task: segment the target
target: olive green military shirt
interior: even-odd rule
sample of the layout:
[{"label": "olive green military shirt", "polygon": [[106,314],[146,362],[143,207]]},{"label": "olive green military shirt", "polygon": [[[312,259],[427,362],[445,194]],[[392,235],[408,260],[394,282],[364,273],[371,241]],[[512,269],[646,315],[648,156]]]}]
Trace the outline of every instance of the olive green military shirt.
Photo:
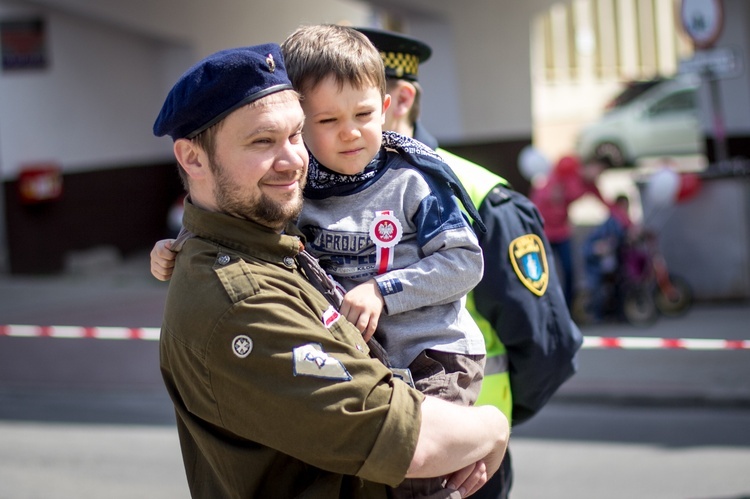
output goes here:
[{"label": "olive green military shirt", "polygon": [[358,330],[344,319],[305,278],[294,259],[299,251],[299,233],[291,225],[285,234],[278,234],[252,222],[199,209],[187,202],[183,224],[197,236],[188,240],[178,255],[168,294],[160,343],[160,363],[165,384],[175,406],[182,452],[191,494],[195,498],[385,497],[385,483],[395,487],[403,480],[415,449],[421,421],[420,406],[424,396],[394,378],[388,369],[368,356],[368,348]]}]

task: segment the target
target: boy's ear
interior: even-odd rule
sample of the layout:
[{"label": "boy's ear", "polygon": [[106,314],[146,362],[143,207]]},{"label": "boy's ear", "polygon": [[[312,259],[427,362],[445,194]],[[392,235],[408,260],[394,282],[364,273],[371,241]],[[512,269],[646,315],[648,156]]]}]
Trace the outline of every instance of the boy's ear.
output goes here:
[{"label": "boy's ear", "polygon": [[382,111],[383,123],[385,120],[386,112],[387,112],[392,102],[392,97],[388,94],[386,94],[383,100]]},{"label": "boy's ear", "polygon": [[180,165],[185,171],[190,178],[197,179],[203,178],[207,174],[208,168],[207,157],[201,148],[196,145],[193,141],[186,139],[179,139],[175,141],[173,148],[175,156]]}]

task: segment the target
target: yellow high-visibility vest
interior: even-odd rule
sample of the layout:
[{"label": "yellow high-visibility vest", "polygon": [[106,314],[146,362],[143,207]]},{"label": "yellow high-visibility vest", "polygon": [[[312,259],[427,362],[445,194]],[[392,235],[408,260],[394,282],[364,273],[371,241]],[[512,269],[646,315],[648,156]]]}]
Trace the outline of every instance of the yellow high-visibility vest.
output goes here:
[{"label": "yellow high-visibility vest", "polygon": [[[511,422],[512,410],[512,396],[510,384],[508,359],[505,347],[489,322],[477,312],[474,303],[473,292],[467,296],[467,308],[476,322],[483,334],[487,351],[485,374],[480,393],[476,405],[492,405],[498,407]],[[454,172],[465,188],[477,210],[492,189],[499,184],[508,185],[506,180],[492,172],[476,164],[438,147],[437,151]]]}]

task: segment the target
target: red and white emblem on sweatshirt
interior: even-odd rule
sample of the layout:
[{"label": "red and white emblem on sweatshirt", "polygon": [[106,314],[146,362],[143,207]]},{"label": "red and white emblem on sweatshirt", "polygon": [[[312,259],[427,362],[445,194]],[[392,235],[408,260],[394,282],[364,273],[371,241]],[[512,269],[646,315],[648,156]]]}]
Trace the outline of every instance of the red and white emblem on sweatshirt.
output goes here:
[{"label": "red and white emblem on sweatshirt", "polygon": [[400,221],[393,214],[391,210],[381,211],[375,213],[375,218],[371,224],[369,234],[371,239],[375,245],[377,250],[377,261],[378,274],[382,274],[392,267],[393,261],[393,249],[401,239],[403,235],[403,230]]}]

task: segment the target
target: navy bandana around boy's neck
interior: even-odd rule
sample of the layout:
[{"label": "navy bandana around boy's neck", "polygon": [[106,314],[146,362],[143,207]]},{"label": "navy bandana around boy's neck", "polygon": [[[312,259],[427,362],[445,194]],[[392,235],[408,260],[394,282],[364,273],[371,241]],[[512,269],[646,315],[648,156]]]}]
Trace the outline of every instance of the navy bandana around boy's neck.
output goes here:
[{"label": "navy bandana around boy's neck", "polygon": [[321,191],[328,190],[342,186],[357,186],[374,178],[385,163],[380,160],[381,154],[379,154],[366,166],[362,172],[352,175],[342,174],[334,171],[319,163],[317,159],[310,153],[307,179],[306,194],[316,191]]}]

